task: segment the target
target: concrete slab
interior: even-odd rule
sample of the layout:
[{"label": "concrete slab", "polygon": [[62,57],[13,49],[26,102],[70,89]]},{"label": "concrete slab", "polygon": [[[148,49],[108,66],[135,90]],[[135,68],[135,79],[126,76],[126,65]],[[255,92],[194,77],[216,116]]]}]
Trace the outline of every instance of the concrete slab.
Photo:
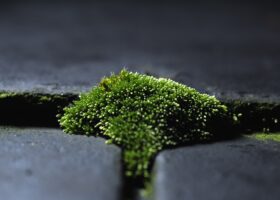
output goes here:
[{"label": "concrete slab", "polygon": [[37,128],[16,128],[0,127],[0,199],[11,200],[76,200],[115,200],[120,198],[121,192],[121,156],[120,149],[112,145],[105,145],[103,139],[91,137],[72,135],[66,135],[57,129]]},{"label": "concrete slab", "polygon": [[2,5],[0,9],[0,90],[11,91],[30,91],[52,93],[78,93],[87,90],[98,83],[100,78],[113,72],[118,72],[121,68],[126,67],[131,70],[150,73],[158,76],[169,77],[203,91],[219,96],[263,98],[280,98],[280,86],[279,82],[280,70],[279,66],[280,36],[279,14],[277,4],[256,2],[250,3],[243,2],[221,3],[154,3],[142,1],[137,3],[133,2],[112,2],[78,3],[66,1],[58,3],[53,1],[42,3],[13,2]]},{"label": "concrete slab", "polygon": [[279,187],[280,181],[280,173],[279,169],[280,159],[280,143],[258,141],[246,138],[236,140],[202,145],[196,145],[162,152],[156,159],[155,176],[155,199],[162,200],[181,200],[185,199],[192,200],[200,200],[204,199],[215,200],[224,200],[222,199],[234,200],[238,199],[243,200],[264,200],[268,199],[275,200],[279,199],[280,195]]}]

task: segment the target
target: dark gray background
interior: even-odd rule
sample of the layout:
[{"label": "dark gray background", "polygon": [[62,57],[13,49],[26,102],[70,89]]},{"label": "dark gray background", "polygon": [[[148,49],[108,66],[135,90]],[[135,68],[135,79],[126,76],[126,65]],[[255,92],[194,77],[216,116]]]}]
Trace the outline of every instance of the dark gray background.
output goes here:
[{"label": "dark gray background", "polygon": [[137,3],[129,1],[57,1],[31,1],[25,2],[13,1],[0,5],[0,90],[13,91],[68,92],[76,93],[87,90],[99,82],[100,78],[113,72],[117,72],[124,67],[135,71],[146,72],[160,76],[169,77],[203,91],[218,95],[226,93],[232,95],[256,95],[264,97],[279,96],[280,87],[278,81],[280,73],[280,14],[278,4],[266,1],[262,3],[253,1],[221,2],[216,1],[206,2],[181,2],[137,1]]}]

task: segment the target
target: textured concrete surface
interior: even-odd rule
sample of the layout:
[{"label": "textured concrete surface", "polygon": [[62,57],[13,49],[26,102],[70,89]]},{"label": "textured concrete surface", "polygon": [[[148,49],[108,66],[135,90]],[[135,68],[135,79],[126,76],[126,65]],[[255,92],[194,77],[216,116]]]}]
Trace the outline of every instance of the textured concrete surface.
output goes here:
[{"label": "textured concrete surface", "polygon": [[0,199],[11,200],[88,200],[115,200],[120,197],[121,185],[121,170],[120,151],[116,146],[104,144],[104,140],[99,138],[69,135],[63,134],[60,130],[39,128],[14,128],[0,127]]},{"label": "textured concrete surface", "polygon": [[242,1],[235,3],[158,3],[140,2],[104,3],[100,2],[93,3],[57,2],[47,3],[26,3],[26,2],[2,4],[0,8],[0,90],[12,91],[63,92],[79,92],[87,90],[92,86],[99,82],[100,78],[113,72],[117,72],[124,67],[135,71],[148,72],[159,76],[170,77],[191,86],[218,96],[228,96],[236,98],[244,96],[263,98],[279,98],[280,94],[279,78],[280,74],[280,29],[278,5],[271,3],[246,3]]},{"label": "textured concrete surface", "polygon": [[280,162],[280,143],[266,142],[260,141],[248,139],[239,139],[234,141],[222,142],[213,144],[197,145],[162,152],[156,159],[155,182],[155,194],[157,200],[186,200],[200,200],[204,199],[213,200],[222,200],[226,199],[231,200],[264,200],[268,199],[273,200],[278,200],[280,197],[279,183],[280,185],[280,172],[279,168]]}]

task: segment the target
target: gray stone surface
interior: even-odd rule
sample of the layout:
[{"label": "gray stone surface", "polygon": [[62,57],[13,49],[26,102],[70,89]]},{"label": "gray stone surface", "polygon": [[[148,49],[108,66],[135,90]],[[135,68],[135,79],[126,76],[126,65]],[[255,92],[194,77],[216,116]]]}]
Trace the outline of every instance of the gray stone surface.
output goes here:
[{"label": "gray stone surface", "polygon": [[210,200],[237,200],[264,200],[268,199],[273,200],[278,200],[280,197],[280,192],[279,188],[280,182],[280,172],[279,168],[280,162],[280,143],[266,142],[243,138],[238,140],[211,144],[200,145],[196,145],[162,152],[156,159],[155,182],[155,194],[157,200],[201,200],[205,199]]},{"label": "gray stone surface", "polygon": [[129,2],[97,2],[93,3],[87,2],[78,3],[66,1],[59,3],[54,1],[41,3],[34,2],[29,3],[18,1],[18,3],[7,3],[0,6],[0,90],[12,91],[67,92],[79,92],[87,90],[98,82],[102,76],[118,71],[124,67],[135,71],[148,72],[159,76],[170,77],[191,86],[218,96],[229,96],[238,98],[244,96],[249,97],[278,98],[280,94],[279,78],[280,74],[280,30],[278,5],[271,3],[247,3],[243,1],[228,3],[169,3],[155,3],[141,1],[137,3]]},{"label": "gray stone surface", "polygon": [[121,161],[120,149],[112,145],[105,145],[103,139],[91,137],[81,136],[67,135],[56,129],[32,128],[14,128],[0,127],[0,199],[7,200],[99,200],[115,200],[120,197],[121,185]]}]

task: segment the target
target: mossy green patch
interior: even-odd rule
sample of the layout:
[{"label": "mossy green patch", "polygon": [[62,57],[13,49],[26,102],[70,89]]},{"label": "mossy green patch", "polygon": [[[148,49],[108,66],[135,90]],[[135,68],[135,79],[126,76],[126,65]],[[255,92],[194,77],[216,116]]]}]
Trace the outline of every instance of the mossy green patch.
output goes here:
[{"label": "mossy green patch", "polygon": [[155,190],[154,185],[156,184],[155,182],[156,178],[154,173],[152,174],[151,175],[151,176],[149,180],[144,183],[144,188],[139,191],[141,193],[139,194],[141,198],[140,199],[150,200],[154,199],[155,193],[154,188]]},{"label": "mossy green patch", "polygon": [[17,96],[17,94],[12,92],[0,92],[0,100],[9,98]]},{"label": "mossy green patch", "polygon": [[113,143],[118,145],[123,148],[126,175],[134,177],[148,177],[148,171],[150,160],[162,149],[188,142],[194,142],[207,141],[214,137],[217,132],[215,132],[216,122],[224,119],[227,114],[227,107],[221,104],[215,97],[200,93],[194,89],[168,79],[156,78],[150,76],[129,72],[124,70],[117,74],[103,79],[98,86],[94,87],[90,92],[81,95],[80,99],[74,102],[73,105],[64,109],[65,113],[59,120],[61,126],[66,133],[102,136],[108,139],[108,143]]},{"label": "mossy green patch", "polygon": [[250,137],[260,140],[265,141],[270,140],[278,142],[280,142],[280,132],[276,132],[278,133],[256,133],[250,136]]}]

